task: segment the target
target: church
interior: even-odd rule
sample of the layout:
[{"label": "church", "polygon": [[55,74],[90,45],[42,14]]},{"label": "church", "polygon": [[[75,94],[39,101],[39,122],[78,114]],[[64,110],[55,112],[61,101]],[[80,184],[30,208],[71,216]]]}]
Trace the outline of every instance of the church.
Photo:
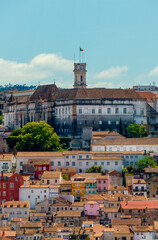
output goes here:
[{"label": "church", "polygon": [[56,84],[44,85],[40,85],[31,96],[15,96],[12,94],[5,104],[3,113],[5,126],[11,129],[21,128],[28,122],[44,120],[46,122],[52,125],[59,136],[67,136],[79,139],[82,134],[83,127],[90,127],[95,131],[103,131],[107,130],[114,131],[119,131],[120,120],[124,130],[130,123],[147,124],[147,120],[146,99],[142,98],[134,89],[117,89],[95,88],[88,88],[86,78],[86,63],[74,63],[74,84],[72,89],[61,89],[56,86]]}]

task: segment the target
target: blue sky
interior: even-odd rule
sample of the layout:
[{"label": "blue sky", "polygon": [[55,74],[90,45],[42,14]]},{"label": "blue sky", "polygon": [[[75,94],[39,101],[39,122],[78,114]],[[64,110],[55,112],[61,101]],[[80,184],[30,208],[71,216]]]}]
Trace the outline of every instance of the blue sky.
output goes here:
[{"label": "blue sky", "polygon": [[0,0],[0,84],[14,83],[39,84],[51,83],[56,81],[57,86],[66,87],[71,87],[73,84],[73,66],[74,52],[78,60],[78,49],[80,45],[84,50],[84,59],[87,64],[87,82],[90,87],[130,87],[134,84],[147,84],[155,82],[158,85],[158,40],[158,0],[55,0]]}]

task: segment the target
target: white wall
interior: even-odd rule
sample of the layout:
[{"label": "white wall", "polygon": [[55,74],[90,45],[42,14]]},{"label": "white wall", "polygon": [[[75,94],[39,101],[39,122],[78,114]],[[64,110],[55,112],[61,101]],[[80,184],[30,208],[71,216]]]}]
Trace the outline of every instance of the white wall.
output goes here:
[{"label": "white wall", "polygon": [[21,187],[19,190],[19,200],[22,201],[29,201],[31,210],[32,209],[36,208],[35,207],[36,202],[39,203],[43,201],[44,201],[45,197],[47,199],[51,197],[57,197],[58,195],[58,188],[44,187],[46,188],[41,187],[37,188],[29,187]]},{"label": "white wall", "polygon": [[149,240],[153,240],[154,239],[153,236],[153,232],[135,232],[134,235],[134,239],[137,240],[145,240],[143,239]]}]

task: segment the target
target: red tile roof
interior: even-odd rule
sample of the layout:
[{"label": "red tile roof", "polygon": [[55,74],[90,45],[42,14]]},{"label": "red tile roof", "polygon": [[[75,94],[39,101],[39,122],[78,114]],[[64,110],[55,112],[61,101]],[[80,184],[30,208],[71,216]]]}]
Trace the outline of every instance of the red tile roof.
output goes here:
[{"label": "red tile roof", "polygon": [[124,209],[144,209],[148,208],[149,209],[153,209],[158,208],[158,200],[152,200],[150,201],[133,201],[121,202],[121,207]]}]

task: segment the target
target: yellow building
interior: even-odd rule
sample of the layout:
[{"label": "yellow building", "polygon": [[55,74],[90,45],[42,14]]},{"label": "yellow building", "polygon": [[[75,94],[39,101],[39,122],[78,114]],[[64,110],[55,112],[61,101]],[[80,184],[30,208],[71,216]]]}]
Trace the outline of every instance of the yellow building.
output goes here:
[{"label": "yellow building", "polygon": [[71,189],[72,187],[72,194],[73,196],[77,196],[79,197],[84,195],[85,193],[85,185],[86,181],[85,178],[83,178],[77,177],[79,178],[75,178],[72,182]]}]

